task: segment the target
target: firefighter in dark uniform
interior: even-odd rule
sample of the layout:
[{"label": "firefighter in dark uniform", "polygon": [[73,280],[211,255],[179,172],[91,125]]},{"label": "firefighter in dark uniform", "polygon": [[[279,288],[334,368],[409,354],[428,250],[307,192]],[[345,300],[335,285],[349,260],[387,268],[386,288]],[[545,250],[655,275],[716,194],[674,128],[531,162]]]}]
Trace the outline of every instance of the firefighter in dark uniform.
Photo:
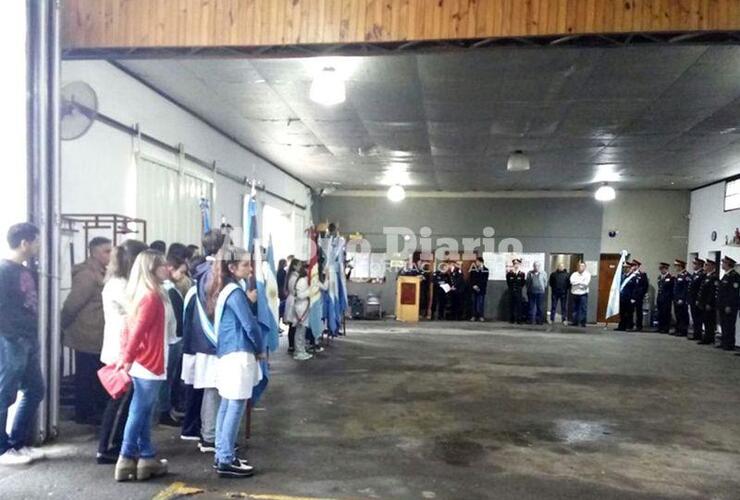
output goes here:
[{"label": "firefighter in dark uniform", "polygon": [[450,308],[450,319],[457,321],[462,319],[463,307],[463,297],[465,293],[465,285],[466,285],[463,274],[459,266],[453,261],[450,266],[449,277],[449,283],[451,287],[451,291],[449,292]]},{"label": "firefighter in dark uniform", "polygon": [[702,319],[704,327],[704,333],[699,342],[699,344],[709,345],[714,343],[716,331],[717,316],[716,303],[719,280],[716,269],[716,263],[711,260],[707,260],[705,264],[705,277],[699,290],[698,302],[699,306],[702,310]]},{"label": "firefighter in dark uniform", "polygon": [[735,351],[735,337],[736,321],[740,304],[740,275],[734,268],[737,262],[728,256],[722,258],[722,267],[724,274],[718,285],[717,296],[717,308],[722,332],[721,341],[721,348],[725,350]]},{"label": "firefighter in dark uniform", "polygon": [[638,266],[632,262],[627,262],[628,271],[623,274],[621,282],[620,293],[620,320],[616,331],[627,331],[634,329],[634,315],[636,288],[638,281]]},{"label": "firefighter in dark uniform", "polygon": [[435,320],[435,313],[437,320],[444,320],[446,316],[447,300],[447,293],[442,287],[442,285],[450,285],[449,280],[448,263],[442,263],[433,275],[433,282],[434,286],[431,319]]},{"label": "firefighter in dark uniform", "polygon": [[688,336],[689,318],[689,286],[692,278],[686,270],[686,262],[677,258],[674,262],[674,266],[676,270],[675,281],[673,293],[673,306],[676,319],[676,327],[675,336]]},{"label": "firefighter in dark uniform", "polygon": [[512,260],[513,269],[507,272],[506,277],[507,286],[509,294],[509,322],[514,323],[521,324],[522,320],[522,292],[526,282],[526,277],[524,272],[519,269],[522,260],[517,258]]},{"label": "firefighter in dark uniform", "polygon": [[643,307],[644,299],[648,291],[649,285],[648,275],[640,269],[642,263],[634,258],[632,262],[637,268],[637,275],[635,279],[634,302],[635,321],[634,326],[635,331],[642,331],[644,322],[643,319]]},{"label": "firefighter in dark uniform", "polygon": [[660,274],[658,278],[658,289],[656,301],[658,317],[658,333],[669,334],[671,323],[671,312],[673,300],[674,284],[674,278],[669,272],[670,264],[662,261],[659,265]]},{"label": "firefighter in dark uniform", "polygon": [[695,258],[692,264],[693,265],[694,273],[691,277],[688,294],[689,299],[692,323],[692,337],[689,339],[698,341],[702,338],[703,324],[703,319],[702,310],[699,304],[699,290],[705,277],[705,273],[703,268],[705,264],[704,260],[699,258]]}]

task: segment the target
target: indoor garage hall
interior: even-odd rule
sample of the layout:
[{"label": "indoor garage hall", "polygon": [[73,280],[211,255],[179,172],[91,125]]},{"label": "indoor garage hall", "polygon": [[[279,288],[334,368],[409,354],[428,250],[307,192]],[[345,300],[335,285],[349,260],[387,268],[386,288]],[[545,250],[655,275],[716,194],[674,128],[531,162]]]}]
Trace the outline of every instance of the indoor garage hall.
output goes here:
[{"label": "indoor garage hall", "polygon": [[156,432],[162,454],[170,459],[171,475],[149,483],[119,484],[110,481],[108,466],[94,465],[89,458],[95,440],[84,428],[76,428],[73,442],[50,447],[50,459],[26,470],[2,470],[1,489],[13,498],[150,498],[177,482],[205,490],[192,498],[459,498],[544,499],[554,498],[733,499],[740,487],[737,465],[740,461],[740,397],[735,384],[739,369],[736,357],[707,346],[698,350],[692,341],[650,333],[619,333],[595,327],[584,330],[560,327],[533,330],[504,324],[423,323],[409,327],[393,322],[364,321],[348,323],[347,336],[334,341],[314,363],[295,365],[281,351],[273,361],[274,386],[253,414],[253,436],[247,447],[259,472],[249,483],[218,481],[211,472],[209,459],[165,427]]}]

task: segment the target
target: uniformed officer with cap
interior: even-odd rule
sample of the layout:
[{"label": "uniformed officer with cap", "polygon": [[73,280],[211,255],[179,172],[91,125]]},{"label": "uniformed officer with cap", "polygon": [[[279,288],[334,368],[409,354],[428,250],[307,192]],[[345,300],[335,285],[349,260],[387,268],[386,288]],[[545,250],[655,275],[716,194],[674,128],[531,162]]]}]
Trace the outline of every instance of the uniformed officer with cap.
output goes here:
[{"label": "uniformed officer with cap", "polygon": [[692,262],[694,272],[690,280],[688,295],[689,299],[692,323],[692,335],[691,340],[701,340],[703,333],[703,312],[699,304],[699,291],[702,283],[705,277],[704,267],[705,261],[697,257]]},{"label": "uniformed officer with cap", "polygon": [[520,324],[522,312],[522,292],[526,282],[526,276],[519,268],[522,259],[516,258],[512,260],[513,268],[506,273],[506,280],[510,299],[509,306],[509,322]]},{"label": "uniformed officer with cap", "polygon": [[633,265],[637,267],[637,275],[635,279],[634,290],[634,296],[633,301],[635,317],[635,331],[642,331],[643,327],[643,306],[644,300],[649,288],[649,282],[648,275],[641,268],[642,263],[636,259],[633,259]]},{"label": "uniformed officer with cap", "polygon": [[674,265],[676,272],[673,293],[673,302],[674,312],[676,319],[676,327],[675,336],[687,336],[689,324],[689,286],[691,281],[691,277],[686,269],[686,262],[679,259],[674,259]]},{"label": "uniformed officer with cap", "polygon": [[716,271],[716,263],[709,258],[705,264],[705,272],[706,274],[699,290],[698,301],[699,306],[702,310],[702,319],[704,327],[704,332],[703,336],[698,343],[708,345],[713,344],[715,339],[717,319],[716,301],[717,299],[717,290],[719,283],[719,278]]},{"label": "uniformed officer with cap", "polygon": [[670,264],[663,262],[659,262],[659,268],[660,274],[658,278],[658,291],[656,300],[658,316],[658,332],[666,334],[669,333],[671,322],[671,308],[673,300],[674,278],[669,272]]},{"label": "uniformed officer with cap", "polygon": [[721,347],[726,350],[735,350],[735,337],[736,321],[740,304],[740,275],[735,269],[736,261],[732,258],[728,256],[724,256],[722,260],[722,267],[724,274],[718,285],[717,294],[717,308],[722,332],[721,341]]},{"label": "uniformed officer with cap", "polygon": [[622,278],[620,289],[620,321],[615,331],[627,331],[634,329],[634,311],[636,303],[636,288],[639,278],[639,265],[633,261],[626,263],[628,270]]}]

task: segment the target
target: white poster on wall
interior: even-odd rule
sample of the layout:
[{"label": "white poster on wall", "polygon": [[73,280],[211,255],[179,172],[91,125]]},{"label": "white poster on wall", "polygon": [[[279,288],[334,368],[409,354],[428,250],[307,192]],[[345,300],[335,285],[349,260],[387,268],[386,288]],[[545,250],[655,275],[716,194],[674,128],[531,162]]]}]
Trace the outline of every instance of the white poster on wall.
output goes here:
[{"label": "white poster on wall", "polygon": [[520,258],[522,261],[519,268],[526,273],[533,268],[533,262],[540,262],[540,271],[546,271],[545,266],[545,252],[531,253],[504,253],[484,252],[483,256],[486,266],[489,270],[489,280],[505,280],[507,270],[511,265],[511,261],[515,258]]}]

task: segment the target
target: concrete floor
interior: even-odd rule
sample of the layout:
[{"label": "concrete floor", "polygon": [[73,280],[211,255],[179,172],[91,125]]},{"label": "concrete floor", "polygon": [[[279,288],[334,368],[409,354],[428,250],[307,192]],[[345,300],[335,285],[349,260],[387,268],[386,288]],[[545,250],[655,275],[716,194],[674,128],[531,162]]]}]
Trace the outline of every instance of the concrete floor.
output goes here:
[{"label": "concrete floor", "polygon": [[249,445],[249,457],[260,473],[248,480],[218,480],[210,469],[210,458],[196,452],[193,444],[179,441],[171,428],[156,431],[162,455],[170,460],[172,475],[149,483],[115,484],[111,466],[93,465],[94,438],[87,429],[67,428],[59,443],[48,447],[54,458],[23,469],[0,469],[0,498],[151,498],[166,489],[158,498],[175,498],[176,481],[205,490],[194,498],[257,498],[265,500],[300,497],[327,498],[548,499],[552,498],[647,499],[740,499],[740,357],[678,338],[649,333],[616,333],[599,328],[536,330],[496,323],[425,323],[411,327],[393,322],[354,322],[348,325],[348,337],[338,340],[318,359],[298,365],[281,353],[273,363],[274,375],[262,406],[254,414],[254,436]]}]

